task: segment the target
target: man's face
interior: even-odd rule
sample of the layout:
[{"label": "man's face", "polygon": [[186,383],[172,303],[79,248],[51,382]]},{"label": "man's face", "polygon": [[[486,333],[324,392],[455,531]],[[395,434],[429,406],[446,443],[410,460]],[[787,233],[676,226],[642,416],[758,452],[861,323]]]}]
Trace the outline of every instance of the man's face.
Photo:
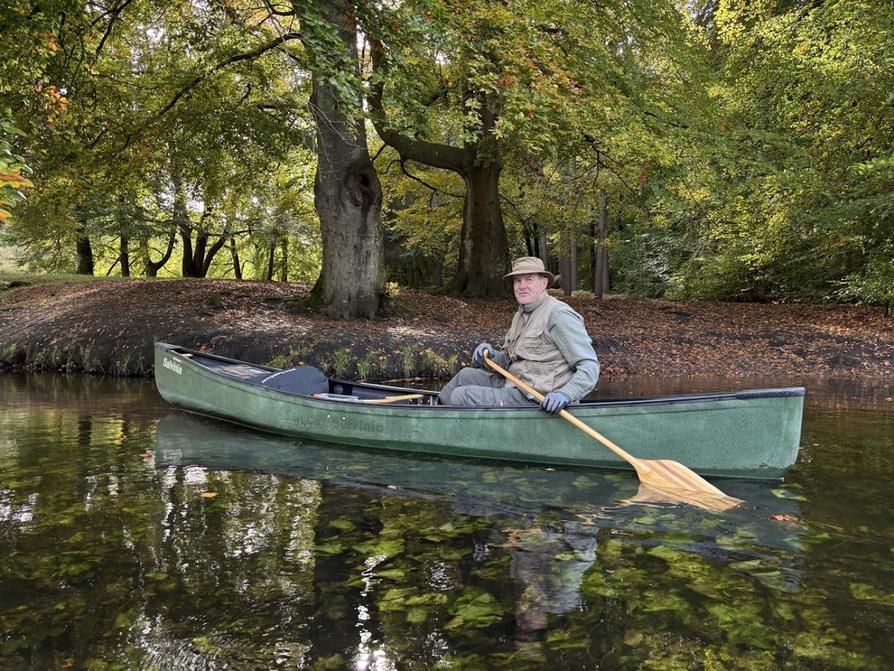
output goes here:
[{"label": "man's face", "polygon": [[544,275],[533,273],[531,274],[518,275],[513,277],[513,286],[514,292],[517,302],[521,305],[529,304],[537,300],[546,289],[550,279]]}]

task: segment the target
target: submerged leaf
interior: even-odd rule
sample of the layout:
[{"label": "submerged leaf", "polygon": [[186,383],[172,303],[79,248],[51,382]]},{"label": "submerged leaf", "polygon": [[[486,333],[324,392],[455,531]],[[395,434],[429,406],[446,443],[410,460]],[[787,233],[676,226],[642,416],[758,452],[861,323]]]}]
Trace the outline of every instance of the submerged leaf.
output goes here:
[{"label": "submerged leaf", "polygon": [[355,524],[351,520],[341,517],[331,521],[328,526],[335,528],[342,531],[350,531],[355,528]]},{"label": "submerged leaf", "polygon": [[454,613],[454,618],[448,622],[445,628],[454,629],[465,627],[479,628],[488,626],[497,622],[503,618],[504,609],[491,594],[471,589],[458,598],[450,611]]},{"label": "submerged leaf", "polygon": [[407,622],[413,624],[420,624],[426,621],[428,617],[428,610],[420,607],[414,607],[407,612],[406,619]]},{"label": "submerged leaf", "polygon": [[316,546],[316,552],[322,554],[329,555],[333,555],[340,554],[344,552],[344,548],[342,544],[337,542],[333,542]]},{"label": "submerged leaf", "polygon": [[374,557],[380,557],[382,560],[393,557],[404,551],[405,544],[403,539],[384,539],[378,538],[359,544],[354,548],[361,554]]},{"label": "submerged leaf", "polygon": [[402,569],[396,568],[394,569],[388,569],[375,572],[378,577],[399,580],[403,580],[406,576],[406,572]]},{"label": "submerged leaf", "polygon": [[887,594],[868,584],[866,583],[850,583],[850,591],[854,598],[865,601],[870,601],[890,606],[894,606],[894,594]]}]

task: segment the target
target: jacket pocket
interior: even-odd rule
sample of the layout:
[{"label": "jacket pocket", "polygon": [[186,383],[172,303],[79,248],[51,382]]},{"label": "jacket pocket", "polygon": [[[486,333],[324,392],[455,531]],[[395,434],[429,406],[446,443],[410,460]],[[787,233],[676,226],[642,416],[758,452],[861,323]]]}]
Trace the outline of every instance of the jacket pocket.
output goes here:
[{"label": "jacket pocket", "polygon": [[526,333],[521,339],[521,343],[520,352],[525,359],[534,360],[542,360],[550,353],[551,349],[545,341],[542,330],[532,333]]}]

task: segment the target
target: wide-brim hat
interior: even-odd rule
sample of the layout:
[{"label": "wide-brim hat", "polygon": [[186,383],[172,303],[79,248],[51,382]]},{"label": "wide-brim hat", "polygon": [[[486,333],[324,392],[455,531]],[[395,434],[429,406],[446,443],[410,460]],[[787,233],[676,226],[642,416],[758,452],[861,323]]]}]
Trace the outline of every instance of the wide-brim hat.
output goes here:
[{"label": "wide-brim hat", "polygon": [[537,257],[526,256],[518,258],[513,261],[511,272],[504,275],[504,280],[518,275],[533,274],[540,274],[546,276],[552,284],[556,277],[550,272],[546,270],[543,261]]}]

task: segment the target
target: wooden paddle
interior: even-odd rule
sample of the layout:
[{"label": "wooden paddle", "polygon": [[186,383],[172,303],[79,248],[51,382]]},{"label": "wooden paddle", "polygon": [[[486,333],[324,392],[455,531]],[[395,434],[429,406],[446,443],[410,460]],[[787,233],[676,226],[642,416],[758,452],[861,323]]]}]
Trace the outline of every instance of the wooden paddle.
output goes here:
[{"label": "wooden paddle", "polygon": [[[714,512],[720,512],[736,507],[744,501],[727,495],[684,465],[672,460],[649,460],[636,458],[567,411],[562,409],[560,416],[602,444],[630,464],[635,470],[641,482],[652,495],[649,499],[665,502],[677,502],[690,504]],[[494,362],[485,351],[484,358],[487,365],[542,404],[545,396]],[[640,497],[639,501],[645,501],[648,497]]]}]

